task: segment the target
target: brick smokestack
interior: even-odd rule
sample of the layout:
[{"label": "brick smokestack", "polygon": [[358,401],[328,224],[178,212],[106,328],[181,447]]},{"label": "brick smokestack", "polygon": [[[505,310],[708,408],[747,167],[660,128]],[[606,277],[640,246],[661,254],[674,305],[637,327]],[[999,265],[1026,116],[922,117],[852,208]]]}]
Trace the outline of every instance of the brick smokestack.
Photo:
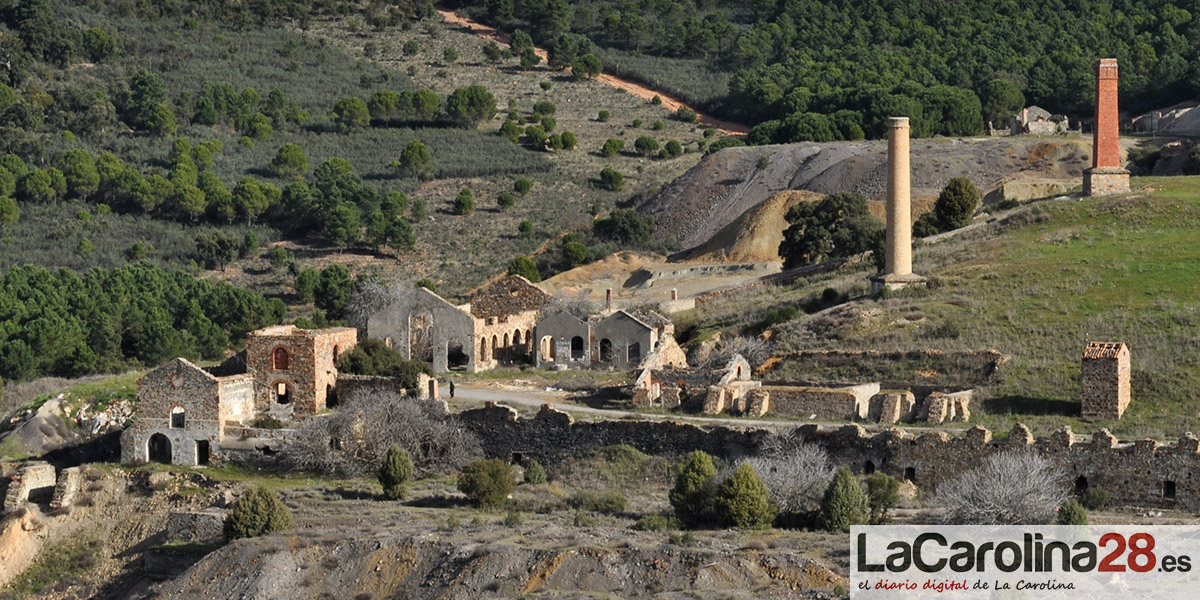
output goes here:
[{"label": "brick smokestack", "polygon": [[613,290],[610,288],[606,289],[605,305],[606,309],[612,309],[613,301]]},{"label": "brick smokestack", "polygon": [[1094,128],[1093,166],[1084,172],[1084,196],[1094,196],[1125,193],[1130,192],[1129,181],[1129,173],[1121,167],[1119,139],[1118,104],[1119,76],[1117,59],[1100,59],[1097,66],[1097,98]]}]

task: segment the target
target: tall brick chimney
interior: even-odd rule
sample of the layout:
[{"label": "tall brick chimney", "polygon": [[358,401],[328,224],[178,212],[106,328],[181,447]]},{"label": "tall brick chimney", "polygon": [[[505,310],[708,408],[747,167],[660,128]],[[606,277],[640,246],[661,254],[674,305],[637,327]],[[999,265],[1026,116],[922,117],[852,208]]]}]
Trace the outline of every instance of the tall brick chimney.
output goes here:
[{"label": "tall brick chimney", "polygon": [[1095,196],[1124,193],[1129,193],[1129,172],[1121,167],[1119,139],[1118,93],[1119,83],[1117,59],[1100,59],[1097,68],[1097,101],[1095,114],[1093,160],[1092,168],[1084,172],[1084,195]]},{"label": "tall brick chimney", "polygon": [[606,291],[605,304],[605,308],[611,310],[613,302],[613,292],[612,288],[607,288]]}]

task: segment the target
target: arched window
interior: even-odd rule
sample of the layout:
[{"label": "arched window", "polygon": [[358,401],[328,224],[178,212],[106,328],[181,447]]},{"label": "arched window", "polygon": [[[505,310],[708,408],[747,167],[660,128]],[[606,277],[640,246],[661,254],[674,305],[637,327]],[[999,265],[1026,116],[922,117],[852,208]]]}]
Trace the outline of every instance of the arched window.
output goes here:
[{"label": "arched window", "polygon": [[170,420],[170,428],[175,429],[181,429],[185,428],[186,419],[185,410],[183,407],[176,406],[171,409]]},{"label": "arched window", "polygon": [[584,339],[580,336],[574,336],[571,340],[571,358],[574,360],[581,360],[584,356]]},{"label": "arched window", "polygon": [[599,346],[600,354],[600,361],[605,363],[613,361],[613,345],[610,339],[602,339]]},{"label": "arched window", "polygon": [[273,352],[273,370],[289,370],[289,355],[287,350],[282,347],[277,347]]}]

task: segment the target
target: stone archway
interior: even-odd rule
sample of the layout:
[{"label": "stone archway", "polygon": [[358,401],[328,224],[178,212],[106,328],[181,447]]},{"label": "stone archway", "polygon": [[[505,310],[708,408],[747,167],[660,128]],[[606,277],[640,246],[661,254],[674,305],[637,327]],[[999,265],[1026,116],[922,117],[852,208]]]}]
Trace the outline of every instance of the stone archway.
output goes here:
[{"label": "stone archway", "polygon": [[172,464],[172,449],[170,440],[163,433],[155,433],[147,440],[147,454],[149,462],[158,462],[168,464]]}]

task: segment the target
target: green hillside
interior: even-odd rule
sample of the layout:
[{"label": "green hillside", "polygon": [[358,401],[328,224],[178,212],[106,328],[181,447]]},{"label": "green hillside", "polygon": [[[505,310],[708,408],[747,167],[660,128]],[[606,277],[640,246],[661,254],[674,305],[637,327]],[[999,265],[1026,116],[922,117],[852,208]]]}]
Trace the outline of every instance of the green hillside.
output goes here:
[{"label": "green hillside", "polygon": [[[819,309],[819,296],[828,287],[860,299],[775,326],[771,353],[784,358],[765,378],[837,381],[875,379],[893,384],[977,387],[984,396],[971,407],[981,423],[1000,430],[1019,420],[1047,432],[1069,421],[1077,432],[1107,426],[1123,437],[1174,435],[1200,430],[1200,414],[1194,406],[1195,391],[1200,388],[1200,240],[1196,233],[1200,223],[1200,177],[1134,179],[1135,194],[1123,197],[1047,200],[1000,215],[997,222],[938,244],[917,247],[914,270],[930,278],[927,289],[904,290],[879,301],[862,297],[870,270],[861,264],[781,289],[750,291],[695,309],[680,325],[697,340],[719,330],[731,333],[758,333],[766,312],[787,305]],[[1086,341],[1123,341],[1130,346],[1133,358],[1131,407],[1121,422],[1077,423],[1080,356]],[[844,362],[810,357],[788,358],[791,353],[821,349],[899,352],[898,356]],[[1013,356],[990,377],[970,353],[989,349]],[[931,356],[921,352],[928,349],[945,353]]]}]

